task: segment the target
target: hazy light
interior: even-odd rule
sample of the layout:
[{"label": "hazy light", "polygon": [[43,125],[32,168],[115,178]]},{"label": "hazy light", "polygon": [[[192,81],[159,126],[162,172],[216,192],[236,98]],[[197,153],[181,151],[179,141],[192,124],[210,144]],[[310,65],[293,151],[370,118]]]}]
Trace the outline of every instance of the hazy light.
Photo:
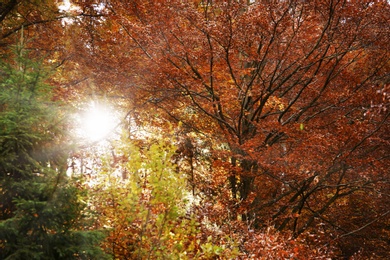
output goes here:
[{"label": "hazy light", "polygon": [[69,11],[71,8],[71,4],[69,0],[64,0],[63,3],[58,6],[60,11]]},{"label": "hazy light", "polygon": [[81,116],[80,127],[79,131],[82,137],[87,139],[91,141],[98,141],[106,138],[110,136],[115,129],[115,128],[118,123],[118,119],[114,111],[107,107],[100,104],[92,103],[86,112]]}]

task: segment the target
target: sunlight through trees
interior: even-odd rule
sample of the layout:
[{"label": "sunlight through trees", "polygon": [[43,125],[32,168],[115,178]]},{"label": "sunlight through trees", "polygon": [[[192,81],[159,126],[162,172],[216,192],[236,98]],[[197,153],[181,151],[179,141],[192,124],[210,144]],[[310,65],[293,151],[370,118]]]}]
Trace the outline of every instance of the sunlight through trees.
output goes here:
[{"label": "sunlight through trees", "polygon": [[390,225],[389,118],[390,114],[389,73],[390,4],[388,0],[336,1],[222,1],[145,0],[73,1],[5,0],[0,7],[0,259],[388,259]]}]

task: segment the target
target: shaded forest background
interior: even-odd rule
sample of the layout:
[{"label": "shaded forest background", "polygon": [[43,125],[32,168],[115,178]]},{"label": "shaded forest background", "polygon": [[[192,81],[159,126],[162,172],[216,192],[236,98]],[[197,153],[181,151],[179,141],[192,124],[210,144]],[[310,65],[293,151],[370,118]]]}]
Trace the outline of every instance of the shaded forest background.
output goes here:
[{"label": "shaded forest background", "polygon": [[[161,1],[115,0],[105,1],[5,0],[0,3],[0,193],[0,258],[5,259],[387,259],[390,248],[390,212],[389,159],[390,5],[388,1],[357,1],[337,0],[315,1]],[[92,101],[112,107],[120,122],[112,131],[116,135],[103,141],[89,142],[75,137],[77,118]]]}]

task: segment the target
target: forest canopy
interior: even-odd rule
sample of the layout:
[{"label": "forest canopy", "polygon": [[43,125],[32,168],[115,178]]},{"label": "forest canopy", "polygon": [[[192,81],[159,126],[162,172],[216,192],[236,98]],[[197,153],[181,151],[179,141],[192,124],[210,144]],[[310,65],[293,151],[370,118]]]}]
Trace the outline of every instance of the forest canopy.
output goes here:
[{"label": "forest canopy", "polygon": [[[390,5],[388,1],[357,1],[337,0],[315,1],[179,1],[98,0],[76,1],[5,0],[0,6],[0,190],[2,198],[0,217],[0,255],[5,259],[104,259],[296,259],[387,259],[390,248],[390,212],[389,159]],[[84,137],[77,136],[79,126],[91,120],[95,123]]]}]

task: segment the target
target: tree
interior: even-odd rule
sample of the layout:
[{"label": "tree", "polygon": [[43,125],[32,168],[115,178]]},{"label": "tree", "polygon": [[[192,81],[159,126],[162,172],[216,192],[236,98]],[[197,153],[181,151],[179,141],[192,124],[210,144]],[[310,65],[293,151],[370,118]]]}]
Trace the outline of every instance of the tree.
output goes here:
[{"label": "tree", "polygon": [[44,83],[50,72],[49,68],[42,67],[42,63],[28,59],[28,54],[22,43],[15,48],[14,58],[2,59],[0,65],[0,185],[1,196],[0,215],[0,254],[2,259],[84,259],[95,258],[104,259],[105,255],[98,245],[103,235],[97,231],[88,231],[89,224],[83,220],[85,205],[80,198],[85,196],[84,191],[77,186],[75,182],[66,177],[67,158],[70,149],[65,144],[68,125],[64,109],[59,102],[52,101],[52,87]]},{"label": "tree", "polygon": [[[103,5],[107,11],[106,20],[96,24],[93,45],[77,44],[78,52],[90,55],[83,63],[87,67],[93,57],[97,59],[90,68],[100,86],[123,98],[132,98],[131,105],[162,112],[159,119],[164,116],[212,139],[228,149],[213,150],[214,165],[224,168],[217,174],[224,174],[225,180],[221,194],[228,194],[225,212],[236,212],[231,217],[253,222],[258,229],[271,222],[281,231],[291,230],[296,238],[308,231],[318,232],[318,226],[329,234],[330,240],[355,234],[350,232],[347,218],[340,216],[353,216],[359,208],[364,209],[366,203],[386,204],[388,191],[388,109],[371,116],[367,113],[373,102],[380,101],[384,96],[378,92],[384,90],[389,83],[388,40],[390,9],[387,1],[259,1],[250,4],[245,1],[158,1],[132,1],[131,6],[116,0]],[[356,229],[374,227],[366,224],[384,220],[387,211],[375,205],[368,219],[356,221]],[[356,206],[349,206],[356,193],[371,199]],[[141,121],[145,121],[145,114],[139,113]]]},{"label": "tree", "polygon": [[[57,1],[47,1],[43,2],[34,0],[30,1],[22,0],[6,0],[0,7],[0,22],[1,26],[0,37],[0,44],[1,52],[5,52],[9,51],[8,46],[13,44],[19,36],[20,31],[22,31],[31,38],[35,38],[35,40],[30,42],[30,47],[34,46],[39,54],[42,55],[46,52],[47,53],[53,52],[53,46],[57,44],[57,47],[60,47],[59,40],[62,40],[61,19],[63,19],[67,16],[60,12]],[[58,54],[60,48],[56,50]]]},{"label": "tree", "polygon": [[[54,98],[68,102],[75,100],[78,102],[84,97],[91,94],[92,90],[84,85],[80,88],[78,84],[89,78],[87,71],[71,58],[76,54],[72,51],[73,48],[71,40],[80,27],[87,30],[103,16],[97,9],[91,1],[84,1],[85,6],[81,8],[74,8],[75,4],[66,9],[63,1],[49,0],[6,0],[0,6],[0,55],[6,55],[10,50],[9,46],[13,45],[19,38],[20,30],[31,40],[25,43],[26,49],[29,49],[30,56],[39,59],[43,58],[42,62],[52,67],[57,67],[57,73],[50,78],[50,84],[56,88],[53,91]],[[90,35],[90,30],[86,35]]]},{"label": "tree", "polygon": [[89,184],[92,190],[91,205],[99,213],[97,223],[100,228],[105,228],[109,233],[102,247],[115,259],[208,259],[221,255],[228,257],[233,257],[238,254],[237,248],[223,248],[215,244],[210,237],[205,239],[202,230],[203,223],[198,222],[197,216],[191,213],[191,197],[186,185],[186,180],[181,172],[176,170],[177,166],[172,161],[176,149],[168,140],[152,138],[145,142],[130,137],[125,133],[120,140],[112,142],[111,151],[101,156],[91,173]]}]

